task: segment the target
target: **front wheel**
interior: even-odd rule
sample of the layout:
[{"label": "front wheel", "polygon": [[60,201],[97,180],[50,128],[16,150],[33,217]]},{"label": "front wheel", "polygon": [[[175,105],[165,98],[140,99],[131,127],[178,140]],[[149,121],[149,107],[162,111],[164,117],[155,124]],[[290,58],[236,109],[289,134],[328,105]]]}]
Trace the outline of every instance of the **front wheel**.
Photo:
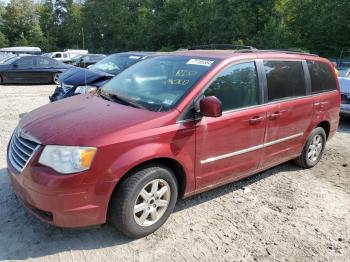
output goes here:
[{"label": "front wheel", "polygon": [[305,145],[301,155],[293,161],[302,168],[311,168],[315,166],[320,160],[323,154],[326,142],[326,134],[323,128],[319,127],[316,127],[311,133]]},{"label": "front wheel", "polygon": [[132,174],[120,184],[115,194],[112,196],[109,213],[109,218],[113,225],[120,231],[129,237],[134,238],[142,237],[152,233],[164,224],[172,212],[175,206],[178,194],[177,182],[173,173],[169,168],[161,165],[149,166]]},{"label": "front wheel", "polygon": [[61,82],[59,82],[60,73],[56,72],[55,74],[54,72],[53,79],[53,83],[57,85]]}]

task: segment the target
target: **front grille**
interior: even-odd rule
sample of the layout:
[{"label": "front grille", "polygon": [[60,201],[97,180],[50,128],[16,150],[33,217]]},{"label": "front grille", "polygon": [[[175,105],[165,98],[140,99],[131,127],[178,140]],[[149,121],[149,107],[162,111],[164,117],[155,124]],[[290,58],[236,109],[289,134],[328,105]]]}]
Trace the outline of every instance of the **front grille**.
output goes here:
[{"label": "front grille", "polygon": [[341,103],[344,104],[350,104],[350,94],[341,94]]},{"label": "front grille", "polygon": [[9,154],[9,159],[14,168],[19,172],[23,172],[22,171],[30,159],[33,155],[36,149],[38,148],[39,144],[33,141],[27,139],[21,136],[17,128],[11,139],[9,149],[8,156]]}]

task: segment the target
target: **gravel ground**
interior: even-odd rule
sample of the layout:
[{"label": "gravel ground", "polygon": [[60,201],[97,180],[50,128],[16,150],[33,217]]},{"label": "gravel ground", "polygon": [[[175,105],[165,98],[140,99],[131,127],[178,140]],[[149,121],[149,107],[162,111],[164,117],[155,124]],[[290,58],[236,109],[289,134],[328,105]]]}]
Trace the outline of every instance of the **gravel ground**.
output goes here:
[{"label": "gravel ground", "polygon": [[6,169],[6,146],[12,132],[21,116],[35,108],[48,102],[48,96],[53,90],[55,86],[1,86],[0,109],[0,260],[14,260],[29,259],[39,261],[146,261],[349,261],[350,255],[350,120],[342,120],[338,133],[328,144],[323,159],[314,169],[302,170],[289,162],[243,181],[225,186],[188,199],[179,201],[175,211],[164,226],[155,233],[145,238],[133,241],[124,237],[107,224],[100,227],[84,229],[62,229],[47,225],[31,215],[20,204],[12,191]]}]

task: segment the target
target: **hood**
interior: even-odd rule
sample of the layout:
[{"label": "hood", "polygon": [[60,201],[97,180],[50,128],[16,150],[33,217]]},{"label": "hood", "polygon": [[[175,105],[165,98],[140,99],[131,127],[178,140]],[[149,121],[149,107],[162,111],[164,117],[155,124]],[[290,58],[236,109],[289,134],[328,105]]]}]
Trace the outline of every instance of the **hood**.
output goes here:
[{"label": "hood", "polygon": [[[93,146],[100,146],[107,141],[101,142],[106,136],[118,139],[121,135],[128,135],[138,131],[161,126],[166,122],[168,118],[166,113],[148,111],[131,107],[108,101],[93,95],[79,95],[49,104],[34,110],[23,117],[18,125],[23,131],[23,132],[31,136],[45,145],[51,144],[62,145]],[[113,141],[108,140],[108,143],[113,143]]]},{"label": "hood", "polygon": [[87,85],[112,78],[114,75],[103,72],[95,71],[77,67],[72,67],[60,75],[59,81],[60,81],[68,85],[78,86],[79,85]]},{"label": "hood", "polygon": [[343,93],[350,93],[350,78],[340,77],[337,79],[339,80],[340,92]]}]

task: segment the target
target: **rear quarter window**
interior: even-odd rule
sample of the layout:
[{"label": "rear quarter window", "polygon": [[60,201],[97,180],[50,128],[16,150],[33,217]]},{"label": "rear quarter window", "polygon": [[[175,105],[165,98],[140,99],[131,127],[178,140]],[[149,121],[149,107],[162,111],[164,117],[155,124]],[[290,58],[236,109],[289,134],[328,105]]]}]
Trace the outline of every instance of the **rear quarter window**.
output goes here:
[{"label": "rear quarter window", "polygon": [[329,91],[336,90],[336,81],[333,74],[332,69],[328,64],[322,62],[316,61],[307,61],[307,63],[310,75],[311,81],[311,89],[313,94],[318,93]]},{"label": "rear quarter window", "polygon": [[266,75],[268,94],[268,102],[284,99],[302,96],[306,95],[305,79],[304,74],[302,63],[301,61],[264,61],[264,67]]}]

